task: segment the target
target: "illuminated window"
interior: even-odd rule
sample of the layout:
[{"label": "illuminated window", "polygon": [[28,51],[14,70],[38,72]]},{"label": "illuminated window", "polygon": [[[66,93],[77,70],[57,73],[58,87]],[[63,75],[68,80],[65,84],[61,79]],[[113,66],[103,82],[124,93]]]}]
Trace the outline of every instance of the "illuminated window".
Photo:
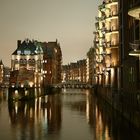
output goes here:
[{"label": "illuminated window", "polygon": [[17,53],[18,55],[21,54],[21,50],[18,50]]},{"label": "illuminated window", "polygon": [[27,55],[31,54],[31,51],[29,50],[24,50],[24,54]]},{"label": "illuminated window", "polygon": [[57,53],[57,49],[55,47],[54,51],[55,49],[55,53]]}]

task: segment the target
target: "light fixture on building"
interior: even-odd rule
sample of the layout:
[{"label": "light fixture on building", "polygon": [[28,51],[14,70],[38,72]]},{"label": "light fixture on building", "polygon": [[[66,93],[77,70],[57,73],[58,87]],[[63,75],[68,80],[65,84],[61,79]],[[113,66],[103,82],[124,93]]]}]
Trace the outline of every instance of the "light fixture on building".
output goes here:
[{"label": "light fixture on building", "polygon": [[135,7],[137,8],[131,8],[133,9],[129,10],[128,15],[129,15],[139,20],[140,20],[140,7]]},{"label": "light fixture on building", "polygon": [[139,72],[140,70],[140,50],[132,50],[134,51],[130,51],[129,54],[130,56],[134,56],[139,58]]},{"label": "light fixture on building", "polygon": [[129,54],[131,56],[133,56],[140,57],[140,50],[132,50],[134,51],[130,51]]}]

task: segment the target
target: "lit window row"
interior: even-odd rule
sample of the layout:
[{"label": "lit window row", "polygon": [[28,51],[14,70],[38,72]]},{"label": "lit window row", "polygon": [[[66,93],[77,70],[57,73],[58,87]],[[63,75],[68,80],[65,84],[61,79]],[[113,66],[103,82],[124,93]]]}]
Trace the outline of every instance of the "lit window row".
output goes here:
[{"label": "lit window row", "polygon": [[43,60],[43,63],[47,63],[47,60]]}]

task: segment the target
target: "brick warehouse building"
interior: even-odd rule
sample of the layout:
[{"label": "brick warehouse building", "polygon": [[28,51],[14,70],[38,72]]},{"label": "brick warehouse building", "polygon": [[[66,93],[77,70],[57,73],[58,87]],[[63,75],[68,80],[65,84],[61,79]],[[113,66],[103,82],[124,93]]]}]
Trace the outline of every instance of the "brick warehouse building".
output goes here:
[{"label": "brick warehouse building", "polygon": [[[17,49],[13,52],[11,62],[11,69],[10,82],[10,86],[15,87],[39,87],[56,84],[61,82],[61,70],[62,56],[61,49],[59,44],[56,39],[56,42],[40,42],[32,40],[27,39],[23,41],[24,42],[18,41],[18,45]],[[55,78],[53,77],[56,76]]]},{"label": "brick warehouse building", "polygon": [[63,81],[61,82],[77,82],[86,83],[86,59],[82,59],[84,60],[79,60],[76,62],[71,63],[67,65],[63,65],[62,68],[62,77]]},{"label": "brick warehouse building", "polygon": [[62,58],[62,54],[61,50],[60,45],[57,41],[57,39],[55,42],[51,42],[43,43],[44,47],[43,48],[44,55],[43,56],[43,67],[44,71],[43,73],[44,77],[43,75],[44,83],[45,85],[49,85],[61,83],[62,79],[61,78],[61,70]]}]

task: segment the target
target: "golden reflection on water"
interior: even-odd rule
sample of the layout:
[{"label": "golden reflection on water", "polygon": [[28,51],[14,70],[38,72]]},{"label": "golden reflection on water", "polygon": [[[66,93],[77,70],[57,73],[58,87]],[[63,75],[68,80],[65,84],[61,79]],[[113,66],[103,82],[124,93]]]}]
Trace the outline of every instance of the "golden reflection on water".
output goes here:
[{"label": "golden reflection on water", "polygon": [[[67,107],[68,107],[72,110],[76,110],[77,112],[81,112],[85,113],[86,120],[87,122],[91,127],[90,127],[94,134],[94,139],[97,140],[112,140],[112,139],[109,134],[109,127],[107,123],[106,122],[103,117],[104,117],[103,113],[99,106],[98,106],[96,98],[95,97],[94,99],[89,90],[85,90],[85,92],[82,92],[79,96],[79,92],[75,92],[74,96],[69,90],[67,92],[65,88],[65,93],[68,93],[64,95],[67,100]],[[77,99],[78,97],[78,101]],[[73,96],[70,96],[71,95]]]},{"label": "golden reflection on water", "polygon": [[[130,138],[124,134],[126,136],[121,136],[122,132],[116,126],[122,125],[122,123],[118,121],[122,119],[119,119],[114,114],[114,118],[112,118],[112,111],[106,105],[93,95],[91,93],[89,90],[75,90],[65,89],[62,94],[53,94],[40,97],[33,100],[27,101],[17,101],[19,102],[12,101],[8,102],[6,96],[7,92],[0,91],[0,121],[4,120],[4,115],[9,114],[6,116],[10,118],[10,123],[5,122],[4,126],[6,131],[12,135],[11,138],[12,140],[21,139],[32,139],[37,140],[41,139],[43,140],[52,138],[56,140],[67,140],[76,139],[80,138],[80,140],[90,139],[95,140],[114,140],[116,136],[120,138],[119,140],[122,140],[121,137],[130,140]],[[124,130],[128,130],[128,128],[121,126]],[[0,133],[1,138],[2,133]],[[6,136],[3,138],[6,139]],[[115,131],[113,132],[113,128]]]},{"label": "golden reflection on water", "polygon": [[[44,133],[55,132],[59,132],[59,131],[61,127],[61,107],[60,96],[54,95],[50,96],[48,96],[37,98],[37,99],[26,102],[24,101],[15,102],[13,101],[8,103],[9,108],[10,122],[14,129],[19,133],[19,131],[24,131],[26,134],[26,128],[28,128],[32,127],[32,129],[29,129],[29,133],[31,134],[31,137],[37,137],[35,138],[42,137],[44,131],[43,129],[45,126],[46,132]],[[56,102],[59,102],[59,104],[56,104]],[[34,131],[34,133],[31,132]],[[24,136],[27,137],[27,135]],[[41,130],[41,134],[40,132]]]}]

